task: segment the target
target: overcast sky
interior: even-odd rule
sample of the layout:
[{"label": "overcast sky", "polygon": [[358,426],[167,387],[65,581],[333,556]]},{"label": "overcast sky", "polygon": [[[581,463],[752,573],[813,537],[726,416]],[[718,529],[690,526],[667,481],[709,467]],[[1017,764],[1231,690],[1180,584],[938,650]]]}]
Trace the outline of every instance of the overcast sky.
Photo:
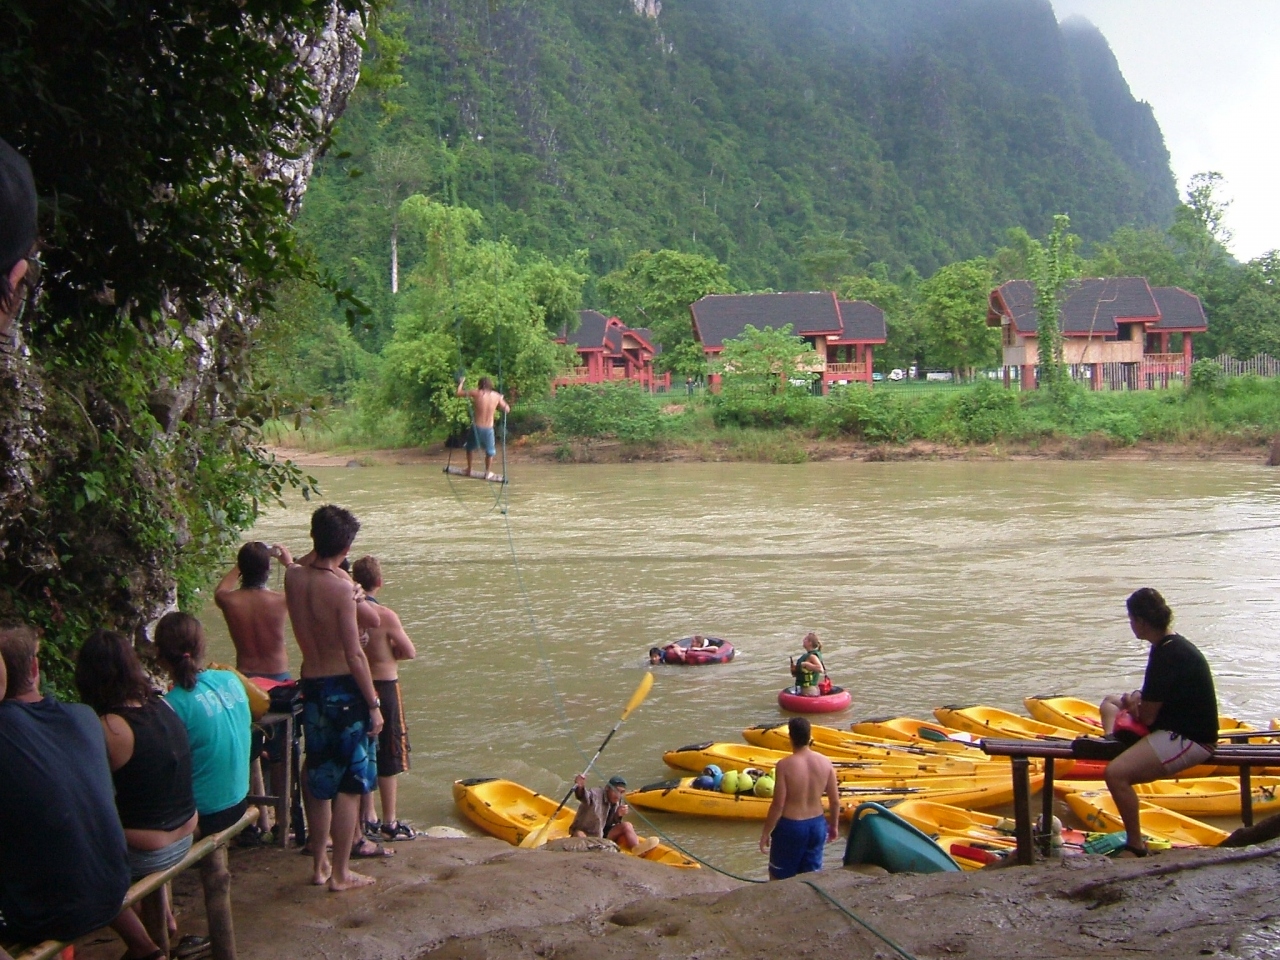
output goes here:
[{"label": "overcast sky", "polygon": [[1234,231],[1233,254],[1246,260],[1280,246],[1280,0],[1051,0],[1060,21],[1076,13],[1097,24],[1108,40],[1135,97],[1151,103],[1166,140],[1180,194],[1192,173],[1217,170],[1227,179],[1223,196],[1233,201],[1227,215],[1227,226]]}]

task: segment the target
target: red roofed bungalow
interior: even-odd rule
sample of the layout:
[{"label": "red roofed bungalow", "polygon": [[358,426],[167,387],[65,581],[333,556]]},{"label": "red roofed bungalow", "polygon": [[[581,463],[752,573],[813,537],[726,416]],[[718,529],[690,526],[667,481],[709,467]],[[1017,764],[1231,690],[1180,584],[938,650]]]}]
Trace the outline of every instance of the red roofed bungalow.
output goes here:
[{"label": "red roofed bungalow", "polygon": [[636,382],[651,392],[658,388],[670,389],[670,373],[656,374],[652,362],[662,347],[653,344],[651,334],[646,328],[629,328],[616,317],[607,317],[595,310],[580,311],[580,326],[573,334],[563,333],[556,341],[573,346],[578,354],[579,364],[571,374],[554,379],[552,383],[553,392],[557,387],[620,381]]},{"label": "red roofed bungalow", "polygon": [[[1105,384],[1113,388],[1144,389],[1168,385],[1172,379],[1187,382],[1193,357],[1192,334],[1207,331],[1207,322],[1199,297],[1177,287],[1150,287],[1143,277],[1081,279],[1068,284],[1058,319],[1064,339],[1063,357],[1075,376],[1088,376],[1093,389],[1101,389]],[[1019,366],[1022,389],[1034,389],[1039,360],[1034,286],[1030,281],[1016,280],[1004,283],[989,294],[987,325],[1001,327],[1005,384],[1009,385],[1012,369]],[[1170,352],[1170,339],[1173,334],[1181,335],[1180,352]]]},{"label": "red roofed bungalow", "polygon": [[[807,340],[818,354],[822,387],[824,394],[835,383],[872,382],[873,345],[886,343],[885,313],[866,301],[840,301],[832,292],[780,293],[706,296],[691,305],[694,335],[710,360],[724,350],[724,343],[741,335],[749,323],[757,329],[777,329],[790,324],[793,334]],[[718,389],[720,375],[711,375],[711,389]]]}]

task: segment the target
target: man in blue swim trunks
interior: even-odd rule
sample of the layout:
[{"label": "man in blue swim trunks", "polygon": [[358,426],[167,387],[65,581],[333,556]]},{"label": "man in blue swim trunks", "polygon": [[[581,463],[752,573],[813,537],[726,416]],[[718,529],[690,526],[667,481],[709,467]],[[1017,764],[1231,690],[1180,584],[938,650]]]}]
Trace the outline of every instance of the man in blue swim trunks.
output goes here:
[{"label": "man in blue swim trunks", "polygon": [[[310,526],[315,550],[288,567],[284,585],[290,621],[302,654],[301,683],[304,705],[306,789],[304,793],[312,835],[313,883],[337,892],[371,884],[375,880],[348,869],[362,797],[376,786],[376,738],[383,725],[381,707],[361,641],[357,606],[363,602],[363,592],[339,566],[348,553],[360,524],[350,512],[330,504],[315,510]],[[326,836],[333,839],[332,865],[326,850]]]},{"label": "man in blue swim trunks", "polygon": [[491,380],[487,376],[480,379],[478,389],[464,390],[465,376],[459,379],[455,395],[461,397],[466,396],[472,401],[474,413],[473,426],[467,436],[464,446],[467,463],[467,473],[472,476],[472,452],[482,447],[485,454],[485,479],[492,480],[497,479],[490,469],[496,452],[494,423],[496,410],[500,409],[509,414],[510,408],[501,393],[495,391]]},{"label": "man in blue swim trunks", "polygon": [[[801,873],[821,871],[824,845],[838,838],[839,794],[834,767],[826,757],[810,750],[811,726],[807,719],[798,716],[789,722],[789,734],[794,752],[776,765],[774,794],[759,843],[760,851],[769,855],[769,875],[772,880],[786,879]],[[829,810],[824,814],[822,800],[825,792]]]}]

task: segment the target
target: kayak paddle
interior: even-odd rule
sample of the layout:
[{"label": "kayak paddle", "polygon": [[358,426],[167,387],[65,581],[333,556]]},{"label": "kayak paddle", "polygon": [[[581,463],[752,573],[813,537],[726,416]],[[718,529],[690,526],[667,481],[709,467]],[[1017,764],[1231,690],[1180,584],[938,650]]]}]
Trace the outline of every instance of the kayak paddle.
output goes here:
[{"label": "kayak paddle", "polygon": [[[611,739],[631,713],[644,701],[653,685],[654,679],[652,672],[646,672],[627,704],[617,722],[601,744],[583,772],[583,778],[588,774]],[[525,836],[519,846],[526,848],[533,848],[541,845],[550,826],[573,794],[575,788],[571,787],[553,813],[541,827]]]}]

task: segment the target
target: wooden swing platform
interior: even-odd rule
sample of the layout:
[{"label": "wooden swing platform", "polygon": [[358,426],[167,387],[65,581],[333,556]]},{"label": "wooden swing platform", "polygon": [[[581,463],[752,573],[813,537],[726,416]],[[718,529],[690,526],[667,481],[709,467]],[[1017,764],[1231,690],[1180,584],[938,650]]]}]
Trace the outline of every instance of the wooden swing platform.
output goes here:
[{"label": "wooden swing platform", "polygon": [[463,478],[495,483],[504,484],[508,482],[502,474],[494,474],[487,476],[468,472],[465,468],[450,465],[445,467],[443,471],[446,474]]}]

